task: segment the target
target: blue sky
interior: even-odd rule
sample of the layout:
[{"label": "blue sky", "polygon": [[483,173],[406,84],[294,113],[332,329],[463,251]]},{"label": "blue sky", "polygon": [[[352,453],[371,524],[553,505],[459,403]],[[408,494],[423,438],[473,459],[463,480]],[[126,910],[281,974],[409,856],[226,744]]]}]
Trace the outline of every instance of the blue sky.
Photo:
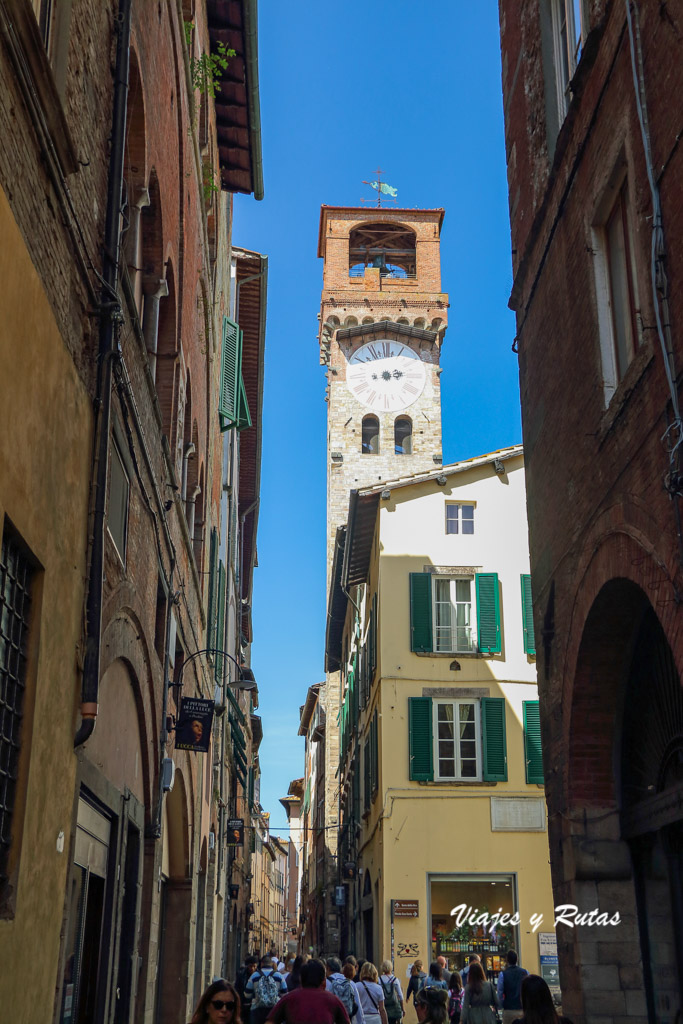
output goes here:
[{"label": "blue sky", "polygon": [[279,0],[260,0],[259,55],[265,198],[260,204],[248,197],[235,197],[234,243],[269,255],[269,270],[261,505],[255,578],[253,665],[259,688],[263,724],[261,801],[276,828],[287,824],[278,798],[286,794],[290,780],[303,775],[303,740],[297,736],[299,713],[308,686],[323,679],[325,612],[326,423],[325,380],[316,342],[323,265],[316,255],[320,204],[353,205],[374,193],[361,181],[374,179],[378,165],[386,181],[398,188],[399,207],[446,207],[442,239],[442,289],[450,294],[449,324],[442,355],[443,462],[455,461],[521,441],[517,358],[510,350],[516,329],[507,302],[512,281],[503,128],[497,3],[459,0],[399,0],[383,5],[344,0],[284,4]]}]

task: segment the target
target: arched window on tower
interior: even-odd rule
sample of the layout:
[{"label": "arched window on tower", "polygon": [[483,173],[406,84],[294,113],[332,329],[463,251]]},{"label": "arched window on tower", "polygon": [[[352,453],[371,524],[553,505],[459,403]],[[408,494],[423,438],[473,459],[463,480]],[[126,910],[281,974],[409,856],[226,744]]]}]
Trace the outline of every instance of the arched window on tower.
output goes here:
[{"label": "arched window on tower", "polygon": [[363,418],[362,425],[362,454],[379,454],[379,421],[377,417],[373,415],[368,415]]},{"label": "arched window on tower", "polygon": [[412,422],[410,418],[406,416],[400,416],[395,420],[394,429],[395,454],[412,454]]}]

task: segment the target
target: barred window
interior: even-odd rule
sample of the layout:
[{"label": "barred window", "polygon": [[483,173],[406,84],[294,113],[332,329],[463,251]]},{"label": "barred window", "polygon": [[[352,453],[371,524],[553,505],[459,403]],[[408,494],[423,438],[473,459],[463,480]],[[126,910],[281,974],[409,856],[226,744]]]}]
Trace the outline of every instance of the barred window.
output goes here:
[{"label": "barred window", "polygon": [[33,566],[10,528],[6,525],[3,533],[0,557],[0,887],[7,881],[9,857],[12,837],[12,817],[15,803],[20,753],[26,679],[26,652],[33,572]]}]

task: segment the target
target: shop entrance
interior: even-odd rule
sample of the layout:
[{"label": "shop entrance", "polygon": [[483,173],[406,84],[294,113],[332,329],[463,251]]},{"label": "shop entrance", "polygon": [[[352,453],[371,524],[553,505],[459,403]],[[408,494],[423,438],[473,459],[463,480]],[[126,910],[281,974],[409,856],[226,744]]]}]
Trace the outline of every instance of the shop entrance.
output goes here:
[{"label": "shop entrance", "polygon": [[450,913],[453,909],[464,905],[465,911],[471,907],[470,913],[507,914],[511,916],[517,912],[517,903],[515,879],[514,875],[433,875],[429,877],[431,944],[431,961],[442,955],[448,960],[448,968],[460,970],[467,964],[470,955],[478,953],[489,980],[495,981],[504,964],[506,951],[511,948],[519,949],[518,928],[510,924],[496,927],[493,931],[485,930],[483,925],[473,925],[466,921],[460,922]]}]

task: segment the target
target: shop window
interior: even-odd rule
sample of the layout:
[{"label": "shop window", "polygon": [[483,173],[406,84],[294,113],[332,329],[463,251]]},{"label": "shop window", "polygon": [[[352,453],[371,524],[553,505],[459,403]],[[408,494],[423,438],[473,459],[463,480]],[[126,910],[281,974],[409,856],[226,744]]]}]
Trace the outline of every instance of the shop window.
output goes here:
[{"label": "shop window", "polygon": [[410,759],[409,778],[414,781],[507,781],[507,764],[505,702],[504,698],[484,698],[480,700],[417,697],[409,699],[409,737]]},{"label": "shop window", "polygon": [[0,555],[0,916],[7,916],[12,910],[6,903],[8,885],[17,863],[19,846],[17,839],[19,829],[14,817],[19,785],[24,783],[25,771],[20,774],[22,744],[26,739],[23,733],[27,679],[27,653],[34,572],[34,563],[27,553],[22,543],[9,524],[5,522]]},{"label": "shop window", "polygon": [[457,534],[470,535],[474,534],[474,514],[475,508],[474,504],[470,504],[446,502],[446,534]]},{"label": "shop window", "polygon": [[394,425],[395,454],[412,454],[412,422],[409,417],[403,416],[397,418]]},{"label": "shop window", "polygon": [[501,623],[498,574],[492,573],[443,575],[428,573],[410,573],[411,650],[418,653],[501,653]]},{"label": "shop window", "polygon": [[614,392],[631,362],[639,344],[639,309],[627,180],[623,181],[603,220],[593,229],[596,280],[605,406],[609,403]]},{"label": "shop window", "polygon": [[[516,888],[513,875],[476,875],[462,876],[451,874],[429,877],[429,903],[431,910],[431,944],[430,961],[444,955],[450,969],[462,970],[474,954],[479,956],[487,977],[495,984],[499,973],[506,967],[505,956],[509,949],[519,949],[519,931],[516,924],[518,911]],[[492,931],[484,932],[482,925],[474,925],[451,911],[455,908],[468,909],[489,907],[507,917],[505,925],[500,923]]]},{"label": "shop window", "polygon": [[110,462],[110,488],[108,512],[108,529],[121,560],[125,565],[130,483],[116,442],[112,442]]},{"label": "shop window", "polygon": [[372,415],[368,415],[363,418],[362,425],[362,454],[379,454],[379,421],[377,417]]}]

